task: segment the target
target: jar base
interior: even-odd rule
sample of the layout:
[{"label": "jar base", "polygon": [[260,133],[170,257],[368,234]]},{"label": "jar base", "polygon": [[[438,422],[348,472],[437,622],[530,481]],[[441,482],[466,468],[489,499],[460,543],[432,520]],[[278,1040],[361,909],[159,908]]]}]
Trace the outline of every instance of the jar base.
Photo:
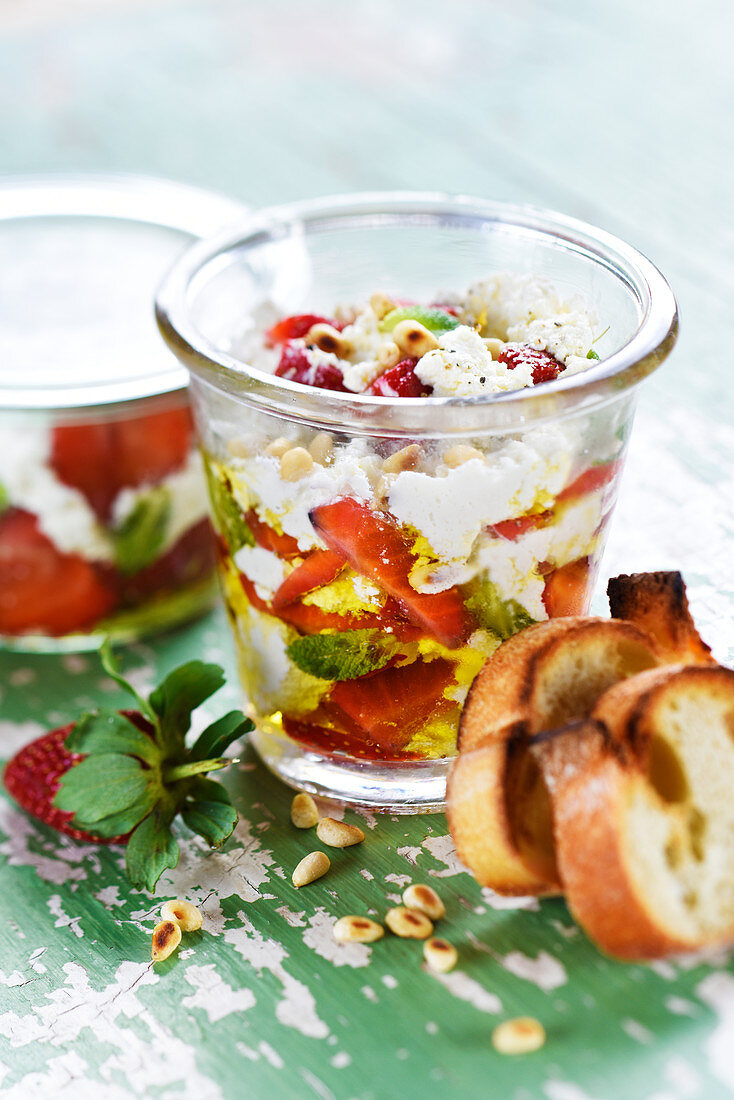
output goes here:
[{"label": "jar base", "polygon": [[381,762],[376,760],[362,761],[352,757],[321,754],[305,748],[290,740],[256,729],[249,737],[263,763],[285,784],[316,796],[357,806],[403,814],[438,812],[444,810],[446,785],[453,758],[418,761]]}]

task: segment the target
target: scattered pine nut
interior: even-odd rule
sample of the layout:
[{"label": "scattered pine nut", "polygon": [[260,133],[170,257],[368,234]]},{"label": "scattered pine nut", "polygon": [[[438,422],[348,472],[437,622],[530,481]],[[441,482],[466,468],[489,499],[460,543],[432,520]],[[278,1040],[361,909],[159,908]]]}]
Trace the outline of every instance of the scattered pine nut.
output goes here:
[{"label": "scattered pine nut", "polygon": [[458,960],[458,954],[456,948],[443,938],[432,937],[424,941],[423,952],[426,963],[431,970],[441,973],[445,973],[453,969]]},{"label": "scattered pine nut", "polygon": [[370,298],[370,305],[378,320],[382,320],[390,312],[397,307],[395,303],[385,292],[379,291],[372,294]]},{"label": "scattered pine nut", "polygon": [[463,444],[458,444],[446,450],[443,456],[443,461],[445,465],[451,468],[456,468],[471,460],[484,457],[481,451],[471,445]]},{"label": "scattered pine nut", "polygon": [[316,323],[309,331],[306,336],[306,343],[316,345],[322,352],[334,354],[341,358],[347,358],[351,351],[351,343],[333,326],[326,323]]},{"label": "scattered pine nut", "polygon": [[406,888],[402,895],[402,899],[406,907],[423,913],[434,921],[440,919],[446,915],[445,905],[437,893],[432,887],[422,884],[412,884]]},{"label": "scattered pine nut", "polygon": [[319,820],[316,831],[319,839],[324,843],[333,847],[344,848],[362,842],[365,838],[365,833],[357,826],[336,820],[330,817],[324,817]]},{"label": "scattered pine nut", "polygon": [[309,451],[302,447],[292,447],[282,454],[280,459],[281,477],[287,481],[295,481],[299,480],[311,472],[314,466],[314,461]]},{"label": "scattered pine nut", "polygon": [[392,932],[402,938],[424,940],[431,936],[434,930],[432,921],[423,912],[399,906],[388,910],[385,918],[385,922]]},{"label": "scattered pine nut", "polygon": [[383,463],[383,471],[386,473],[397,473],[406,470],[411,470],[415,468],[422,456],[422,451],[420,446],[416,444],[410,444],[386,458]]},{"label": "scattered pine nut", "polygon": [[151,957],[154,962],[159,962],[168,958],[179,946],[182,934],[179,924],[171,920],[165,920],[158,923],[153,930],[152,936]]},{"label": "scattered pine nut", "polygon": [[489,338],[484,338],[484,342],[492,358],[496,361],[503,350],[505,346],[505,342],[497,338],[487,337]]},{"label": "scattered pine nut", "polygon": [[326,854],[320,851],[314,851],[303,858],[293,871],[292,878],[293,885],[298,888],[306,885],[322,877],[327,873],[331,866],[329,858]]},{"label": "scattered pine nut", "polygon": [[265,449],[265,455],[274,456],[279,458],[289,450],[293,445],[293,441],[285,438],[286,437],[278,437],[269,444]]},{"label": "scattered pine nut", "polygon": [[294,797],[291,804],[291,820],[294,826],[301,829],[308,829],[317,824],[319,818],[318,809],[314,800],[311,795],[305,792],[299,792]]},{"label": "scattered pine nut", "polygon": [[199,930],[202,925],[202,915],[197,907],[185,900],[177,899],[178,900],[165,902],[161,908],[161,915],[164,921],[171,921],[179,925],[183,932],[190,932]]},{"label": "scattered pine nut", "polygon": [[333,937],[340,943],[354,942],[369,943],[380,939],[385,935],[383,926],[367,917],[355,916],[346,916],[339,919],[333,927]]},{"label": "scattered pine nut", "polygon": [[379,346],[376,352],[376,360],[383,370],[387,370],[396,365],[401,360],[401,352],[397,345],[394,341],[387,341]]},{"label": "scattered pine nut", "polygon": [[403,354],[419,358],[428,352],[437,349],[439,345],[438,340],[425,326],[414,320],[406,319],[398,323],[393,330],[393,339]]},{"label": "scattered pine nut", "polygon": [[492,1034],[492,1042],[495,1049],[501,1054],[516,1054],[529,1053],[539,1049],[544,1045],[546,1036],[544,1028],[539,1021],[531,1017],[520,1017],[504,1021],[495,1028]]},{"label": "scattered pine nut", "polygon": [[324,465],[328,465],[333,458],[333,440],[331,434],[324,432],[319,432],[310,443],[308,449],[315,462]]}]

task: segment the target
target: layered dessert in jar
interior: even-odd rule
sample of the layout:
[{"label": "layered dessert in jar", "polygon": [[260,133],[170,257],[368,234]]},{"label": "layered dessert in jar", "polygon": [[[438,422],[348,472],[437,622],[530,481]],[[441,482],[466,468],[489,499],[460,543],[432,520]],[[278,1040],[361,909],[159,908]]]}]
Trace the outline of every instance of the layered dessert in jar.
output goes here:
[{"label": "layered dessert in jar", "polygon": [[[627,400],[614,407],[549,420],[519,431],[420,435],[326,431],[282,418],[257,415],[249,422],[210,413],[204,430],[206,470],[218,536],[220,575],[237,645],[243,682],[262,731],[271,739],[329,757],[393,764],[453,757],[463,701],[478,670],[503,640],[536,621],[586,611],[616,486],[632,408]],[[549,280],[533,274],[497,274],[478,281],[461,293],[441,293],[421,303],[376,291],[367,302],[335,308],[332,314],[268,315],[266,309],[238,353],[259,370],[337,395],[365,394],[407,402],[428,397],[468,399],[543,386],[593,366],[605,325],[583,298],[564,296]]]},{"label": "layered dessert in jar", "polygon": [[0,419],[0,635],[10,641],[34,637],[59,638],[97,632],[135,636],[155,630],[202,607],[215,564],[201,458],[195,444],[191,414],[185,393],[161,406],[144,401],[133,411],[108,410],[83,418],[9,415]]}]

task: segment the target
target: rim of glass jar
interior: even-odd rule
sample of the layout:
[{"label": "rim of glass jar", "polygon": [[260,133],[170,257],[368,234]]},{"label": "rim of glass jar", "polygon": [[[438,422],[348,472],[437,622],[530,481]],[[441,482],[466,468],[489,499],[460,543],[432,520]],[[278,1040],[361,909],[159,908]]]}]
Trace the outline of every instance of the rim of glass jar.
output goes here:
[{"label": "rim of glass jar", "polygon": [[[217,192],[167,179],[133,173],[95,172],[91,173],[62,173],[0,176],[0,230],[4,222],[51,218],[108,219],[178,231],[193,239],[206,238],[227,224],[240,223],[248,208],[235,200]],[[181,393],[187,389],[189,379],[187,370],[173,359],[170,367],[133,379],[116,383],[84,383],[77,386],[11,387],[0,385],[0,411],[91,411],[98,407],[106,412],[113,406]]]},{"label": "rim of glass jar", "polygon": [[[292,421],[323,429],[403,438],[419,431],[426,436],[461,435],[518,429],[603,404],[641,381],[661,364],[675,343],[678,319],[675,297],[663,274],[643,254],[613,235],[577,219],[529,205],[517,205],[446,193],[397,191],[345,194],[264,208],[251,214],[244,222],[209,239],[197,242],[174,264],[159,289],[155,307],[159,328],[168,345],[197,379],[241,401]],[[302,230],[354,225],[357,219],[377,216],[425,223],[426,219],[447,218],[509,234],[546,240],[563,249],[583,255],[615,274],[635,297],[643,317],[631,339],[615,353],[584,372],[535,387],[502,394],[461,397],[388,398],[361,394],[348,395],[304,386],[257,369],[211,343],[193,324],[189,306],[198,288],[246,251],[270,240],[285,239],[299,224]]]}]

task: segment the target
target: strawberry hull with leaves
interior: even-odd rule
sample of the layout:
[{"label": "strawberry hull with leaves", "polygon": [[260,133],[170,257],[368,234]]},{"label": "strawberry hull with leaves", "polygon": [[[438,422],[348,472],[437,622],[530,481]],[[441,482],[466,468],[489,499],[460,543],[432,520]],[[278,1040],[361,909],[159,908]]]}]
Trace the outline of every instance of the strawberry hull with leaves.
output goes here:
[{"label": "strawberry hull with leaves", "polygon": [[[266,725],[319,754],[398,763],[453,755],[462,704],[474,675],[502,640],[537,620],[585,610],[601,547],[600,536],[618,478],[623,437],[614,430],[568,438],[557,431],[551,447],[541,434],[513,437],[371,439],[299,429],[282,422],[268,425],[269,439],[252,442],[233,432],[205,456],[218,540],[220,572],[246,688]],[[475,286],[464,296],[441,297],[426,305],[377,293],[366,306],[283,317],[265,333],[263,366],[288,383],[321,391],[332,406],[351,394],[407,403],[437,397],[485,397],[525,387],[542,387],[594,364],[594,323],[569,307],[545,318],[542,310],[560,299],[546,287],[541,301],[526,302],[538,280],[511,277]],[[445,537],[441,526],[467,528],[467,539]],[[547,346],[539,346],[535,323],[546,322]],[[506,290],[508,301],[498,310],[495,300]]]},{"label": "strawberry hull with leaves", "polygon": [[104,709],[85,714],[75,723],[53,730],[24,747],[6,766],[3,779],[7,790],[30,815],[75,838],[89,842],[126,844],[126,870],[132,885],[152,891],[164,870],[175,867],[180,853],[173,822],[180,817],[185,827],[203,837],[214,848],[220,847],[233,831],[238,817],[225,788],[207,776],[233,762],[222,754],[254,726],[240,711],[229,712],[208,726],[188,748],[185,742],[193,711],[225,683],[220,667],[193,660],[170,673],[146,700],[119,673],[107,643],[101,650],[104,669],[134,698],[136,709],[119,711]]}]

